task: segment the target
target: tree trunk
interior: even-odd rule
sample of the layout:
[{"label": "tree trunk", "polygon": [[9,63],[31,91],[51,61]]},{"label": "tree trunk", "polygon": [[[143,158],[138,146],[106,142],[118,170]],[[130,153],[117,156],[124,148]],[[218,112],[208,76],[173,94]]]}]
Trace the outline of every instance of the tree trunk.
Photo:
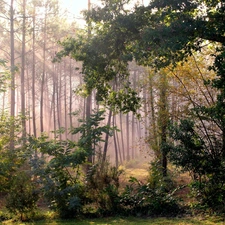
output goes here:
[{"label": "tree trunk", "polygon": [[123,161],[125,161],[126,157],[125,159],[125,149],[124,140],[123,125],[122,114],[120,111],[120,130],[121,136],[122,150]]},{"label": "tree trunk", "polygon": [[[70,62],[69,77],[69,82],[70,80],[69,85],[70,85],[69,88],[69,116],[70,128],[74,127],[73,126],[72,115],[72,96],[73,92],[72,87],[72,65],[71,61],[72,61],[70,58]],[[73,140],[73,136],[71,133],[71,140]]]},{"label": "tree trunk", "polygon": [[[108,146],[109,135],[110,134],[106,133],[105,142],[103,150],[102,164],[103,162],[103,165],[106,159],[107,152]],[[109,113],[107,125],[109,128],[111,124],[112,110],[109,110]]]},{"label": "tree trunk", "polygon": [[[67,140],[68,127],[67,120],[68,111],[67,110],[67,79],[65,78],[68,78],[64,75],[64,118],[65,134],[65,139]],[[66,74],[66,62],[64,62],[64,74],[65,74]]]},{"label": "tree trunk", "polygon": [[35,85],[36,65],[36,61],[35,48],[36,35],[35,31],[36,23],[35,6],[33,6],[33,11],[34,9],[33,16],[33,27],[32,44],[32,62],[32,115],[33,127],[33,131],[34,137],[37,137],[36,118],[36,104],[35,94],[36,90]]},{"label": "tree trunk", "polygon": [[14,50],[15,52],[14,45],[14,8],[13,3],[14,5],[14,0],[11,0],[10,11],[10,49],[11,57],[10,61],[11,71],[11,103],[10,114],[12,121],[10,129],[10,150],[13,151],[14,149],[14,140],[15,126],[14,122],[15,112],[15,67]]},{"label": "tree trunk", "polygon": [[161,155],[161,159],[163,174],[164,177],[167,176],[167,153],[165,150],[164,146],[167,141],[167,135],[168,117],[167,96],[167,91],[168,87],[166,75],[167,74],[163,73],[160,78],[160,89],[159,116],[159,121],[160,137],[161,141],[160,145]]},{"label": "tree trunk", "polygon": [[126,160],[129,161],[130,159],[130,139],[129,141],[130,137],[129,124],[129,111],[126,116],[126,132],[127,146],[126,145],[127,149],[127,155]]},{"label": "tree trunk", "polygon": [[47,15],[46,10],[48,9],[45,9],[44,24],[44,32],[43,49],[43,54],[42,71],[41,83],[41,87],[40,108],[40,132],[43,133],[44,131],[44,115],[43,117],[44,109],[44,88],[45,82],[46,66],[46,40],[47,32],[46,34],[47,24]]},{"label": "tree trunk", "polygon": [[[118,147],[116,139],[116,132],[114,128],[113,133],[114,144],[115,150],[115,160],[116,168],[118,168],[119,162],[118,155],[119,151],[118,153]],[[113,128],[115,125],[115,115],[113,115]]]},{"label": "tree trunk", "polygon": [[25,145],[26,131],[26,127],[25,102],[25,45],[26,27],[26,23],[25,25],[26,19],[26,14],[25,10],[26,4],[26,0],[23,0],[23,19],[22,36],[22,47],[21,64],[21,107],[22,125],[22,136],[23,142]]}]

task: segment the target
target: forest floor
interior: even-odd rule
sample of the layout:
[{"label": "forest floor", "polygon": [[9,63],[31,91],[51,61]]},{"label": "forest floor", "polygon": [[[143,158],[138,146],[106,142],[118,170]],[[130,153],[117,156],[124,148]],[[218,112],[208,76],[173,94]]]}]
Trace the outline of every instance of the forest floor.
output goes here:
[{"label": "forest floor", "polygon": [[17,225],[75,225],[73,224],[80,225],[119,225],[117,224],[124,225],[177,225],[225,225],[224,218],[218,217],[199,217],[195,217],[173,218],[164,218],[166,217],[158,218],[139,218],[133,217],[121,218],[117,217],[103,218],[90,219],[74,220],[55,220],[31,222],[23,222],[12,223],[11,221],[7,221],[2,223],[4,225],[12,225],[10,224]]}]

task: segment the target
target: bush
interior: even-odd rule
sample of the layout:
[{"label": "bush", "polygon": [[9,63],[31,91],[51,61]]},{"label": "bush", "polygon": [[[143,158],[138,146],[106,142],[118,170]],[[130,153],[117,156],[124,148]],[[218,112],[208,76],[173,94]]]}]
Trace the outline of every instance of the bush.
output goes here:
[{"label": "bush", "polygon": [[224,173],[225,169],[224,144],[219,135],[216,137],[214,133],[210,136],[209,141],[204,137],[203,137],[196,131],[198,131],[194,122],[190,120],[181,120],[179,124],[171,126],[171,136],[175,142],[175,144],[168,145],[168,148],[170,148],[170,159],[176,166],[181,167],[185,171],[189,171],[193,178],[193,182],[191,183],[192,193],[200,206],[219,212],[225,212],[225,182],[224,184],[225,177]]},{"label": "bush", "polygon": [[177,199],[172,194],[176,191],[170,192],[166,192],[165,187],[161,186],[156,188],[152,188],[152,183],[143,184],[133,177],[131,177],[129,181],[130,183],[125,189],[121,196],[121,200],[120,202],[122,206],[127,214],[135,216],[141,216],[164,215],[173,215],[179,213],[179,207]]},{"label": "bush", "polygon": [[9,211],[17,215],[20,215],[21,220],[22,220],[26,219],[26,215],[33,212],[36,208],[36,204],[39,198],[39,194],[36,188],[34,183],[31,179],[31,178],[28,173],[23,172],[19,172],[13,177],[11,187],[9,191],[9,193],[7,197],[7,201],[6,206]]},{"label": "bush", "polygon": [[83,206],[83,202],[85,197],[84,190],[84,185],[81,180],[80,176],[80,172],[79,165],[78,161],[83,159],[83,152],[79,153],[78,149],[74,154],[69,148],[65,153],[60,148],[55,150],[54,157],[50,160],[42,174],[41,181],[43,188],[42,187],[44,197],[46,198],[49,204],[49,207],[58,213],[60,217],[64,218],[73,217],[77,216],[81,211]]},{"label": "bush", "polygon": [[11,216],[9,212],[6,212],[0,211],[0,222],[3,221],[8,220],[12,218],[12,214]]},{"label": "bush", "polygon": [[115,167],[110,166],[110,163],[106,161],[102,163],[101,164],[101,160],[99,160],[99,163],[97,163],[90,168],[87,175],[86,184],[87,196],[91,202],[95,203],[96,206],[98,210],[96,211],[102,215],[114,215],[120,212],[120,208],[119,185],[119,176],[121,175],[122,171],[123,170],[119,170]]}]

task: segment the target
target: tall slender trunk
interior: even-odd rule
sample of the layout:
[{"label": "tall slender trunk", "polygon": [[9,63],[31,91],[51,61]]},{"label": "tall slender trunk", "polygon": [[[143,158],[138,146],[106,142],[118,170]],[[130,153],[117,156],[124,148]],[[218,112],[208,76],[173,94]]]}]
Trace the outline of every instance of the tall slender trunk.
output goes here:
[{"label": "tall slender trunk", "polygon": [[124,139],[123,124],[122,114],[120,111],[120,128],[121,136],[122,150],[123,161],[125,161],[125,148]]},{"label": "tall slender trunk", "polygon": [[65,139],[67,139],[68,130],[67,117],[68,113],[67,108],[67,84],[66,69],[66,62],[64,62],[64,74],[65,72],[64,79],[64,117],[65,133]]},{"label": "tall slender trunk", "polygon": [[[119,162],[119,158],[118,154],[119,154],[117,141],[116,138],[116,132],[114,128],[113,133],[114,146],[115,150],[115,160],[116,168],[118,168]],[[113,128],[115,125],[115,115],[113,115]]]},{"label": "tall slender trunk", "polygon": [[161,157],[160,156],[159,143],[158,139],[158,135],[156,121],[155,110],[156,112],[155,106],[154,85],[154,80],[153,76],[149,71],[148,77],[149,75],[149,81],[148,79],[149,85],[149,103],[150,111],[151,131],[153,138],[152,136],[151,146],[155,153],[157,158]]},{"label": "tall slender trunk", "polygon": [[130,159],[130,132],[129,128],[130,130],[129,125],[129,111],[126,116],[126,132],[127,146],[126,145],[127,149],[127,155],[126,160],[129,161]]},{"label": "tall slender trunk", "polygon": [[33,129],[33,133],[35,138],[37,136],[36,119],[36,105],[35,94],[36,90],[35,85],[36,65],[35,45],[36,37],[35,29],[36,25],[35,7],[36,6],[33,6],[33,27],[32,44],[32,60],[33,58],[32,67],[32,113]]},{"label": "tall slender trunk", "polygon": [[42,72],[41,83],[41,87],[40,108],[40,132],[43,133],[44,131],[44,115],[43,117],[44,109],[44,87],[45,83],[46,67],[46,63],[45,65],[46,57],[46,40],[47,32],[46,34],[47,24],[47,14],[45,11],[44,24],[44,32],[43,49],[43,57]]},{"label": "tall slender trunk", "polygon": [[[92,105],[92,94],[90,93],[86,99],[86,120],[88,120],[89,119],[91,115]],[[91,35],[91,27],[90,20],[88,17],[88,39],[90,39]],[[91,154],[88,158],[88,162],[92,163],[93,160],[91,159],[93,158]],[[90,0],[88,0],[88,11],[90,11],[91,4]],[[90,148],[91,150],[91,145]]]},{"label": "tall slender trunk", "polygon": [[[114,129],[114,134],[116,137],[117,144],[119,156],[119,159],[122,164],[123,160],[121,152],[120,140],[119,139],[118,131],[115,131]],[[114,115],[115,118],[113,119],[115,120],[114,122],[115,126],[117,124],[116,121],[116,116]]]},{"label": "tall slender trunk", "polygon": [[[109,135],[110,134],[106,133],[105,142],[104,146],[103,151],[102,163],[104,163],[106,159],[107,152],[108,146]],[[107,125],[109,128],[111,125],[112,110],[109,110],[109,113]]]},{"label": "tall slender trunk", "polygon": [[[69,78],[69,82],[70,80],[69,85],[70,85],[69,90],[69,117],[70,127],[71,129],[73,125],[72,116],[72,93],[73,95],[72,87],[72,62],[71,64],[72,60],[70,58],[70,63]],[[73,135],[71,132],[71,136],[70,137],[72,141],[73,139]]]},{"label": "tall slender trunk", "polygon": [[[133,112],[132,115],[132,149],[131,156],[133,160],[135,157],[135,148],[136,150],[135,145],[135,117]],[[136,89],[136,75],[137,71],[134,71],[133,80],[133,87],[135,91]]]},{"label": "tall slender trunk", "polygon": [[14,0],[11,0],[10,11],[10,49],[11,57],[10,61],[11,71],[11,105],[10,114],[12,121],[10,129],[10,150],[13,151],[14,149],[14,140],[15,126],[14,122],[15,112],[15,67],[14,50],[15,52],[14,45],[14,4]]},{"label": "tall slender trunk", "polygon": [[[55,100],[56,96],[55,98],[56,92],[56,82],[54,77],[54,73],[53,75],[53,86],[52,101],[52,107],[53,119],[53,123],[54,131],[56,130],[56,98]],[[54,139],[56,139],[56,133],[54,132]]]},{"label": "tall slender trunk", "polygon": [[21,107],[22,125],[22,136],[23,142],[25,145],[26,131],[26,125],[25,108],[25,45],[26,27],[26,14],[25,10],[26,4],[26,0],[23,0],[23,18],[22,35],[22,47],[21,64],[21,100]]},{"label": "tall slender trunk", "polygon": [[[57,80],[56,85],[57,83],[56,89],[57,105],[57,113],[58,129],[62,128],[61,127],[61,116],[62,112],[61,105],[61,91],[62,87],[61,89],[62,84],[61,79],[61,64],[60,64],[56,74],[57,74]],[[62,135],[60,131],[59,136],[60,140],[62,139]]]},{"label": "tall slender trunk", "polygon": [[163,73],[161,76],[160,81],[160,89],[159,116],[159,121],[160,135],[161,143],[160,143],[162,170],[164,178],[166,175],[167,177],[167,153],[164,149],[164,146],[167,141],[167,135],[168,117],[167,96],[167,87],[168,89],[166,74]]}]

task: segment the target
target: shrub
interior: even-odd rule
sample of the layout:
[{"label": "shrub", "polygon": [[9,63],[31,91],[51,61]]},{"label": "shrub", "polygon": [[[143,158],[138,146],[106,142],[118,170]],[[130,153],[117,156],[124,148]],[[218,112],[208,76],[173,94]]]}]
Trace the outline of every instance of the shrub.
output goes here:
[{"label": "shrub", "polygon": [[116,167],[112,167],[108,161],[103,162],[103,164],[100,159],[98,164],[97,163],[90,168],[88,172],[86,182],[87,194],[90,201],[95,203],[99,213],[102,215],[114,215],[120,212],[120,208],[119,185],[119,177],[123,171],[122,170],[118,170]]},{"label": "shrub", "polygon": [[36,209],[36,204],[38,200],[39,196],[39,194],[36,188],[34,183],[31,179],[30,175],[25,172],[19,172],[13,177],[10,190],[9,189],[9,193],[7,197],[7,201],[6,206],[9,211],[17,215],[20,215],[21,220],[22,220],[26,219],[26,215],[32,212]]},{"label": "shrub", "polygon": [[[175,144],[168,145],[168,148],[170,148],[170,159],[176,166],[181,167],[185,171],[189,171],[192,176],[193,180],[191,184],[192,192],[194,196],[200,205],[206,208],[209,208],[214,211],[219,211],[225,212],[225,181],[225,173],[224,175],[225,168],[224,145],[224,140],[222,140],[220,135],[216,136],[215,133],[209,134],[207,138],[200,135],[201,133],[197,131],[198,126],[191,120],[181,120],[179,124],[172,125],[170,129],[170,134],[173,139]],[[207,133],[211,133],[210,127],[209,127]],[[209,123],[208,122],[208,126],[213,124]]]},{"label": "shrub", "polygon": [[125,189],[121,196],[121,204],[126,212],[130,215],[139,216],[165,215],[173,215],[179,213],[179,207],[177,199],[173,195],[174,191],[170,192],[166,192],[164,187],[162,186],[153,189],[151,183],[143,184],[133,177],[131,177],[129,181],[130,183]]}]

